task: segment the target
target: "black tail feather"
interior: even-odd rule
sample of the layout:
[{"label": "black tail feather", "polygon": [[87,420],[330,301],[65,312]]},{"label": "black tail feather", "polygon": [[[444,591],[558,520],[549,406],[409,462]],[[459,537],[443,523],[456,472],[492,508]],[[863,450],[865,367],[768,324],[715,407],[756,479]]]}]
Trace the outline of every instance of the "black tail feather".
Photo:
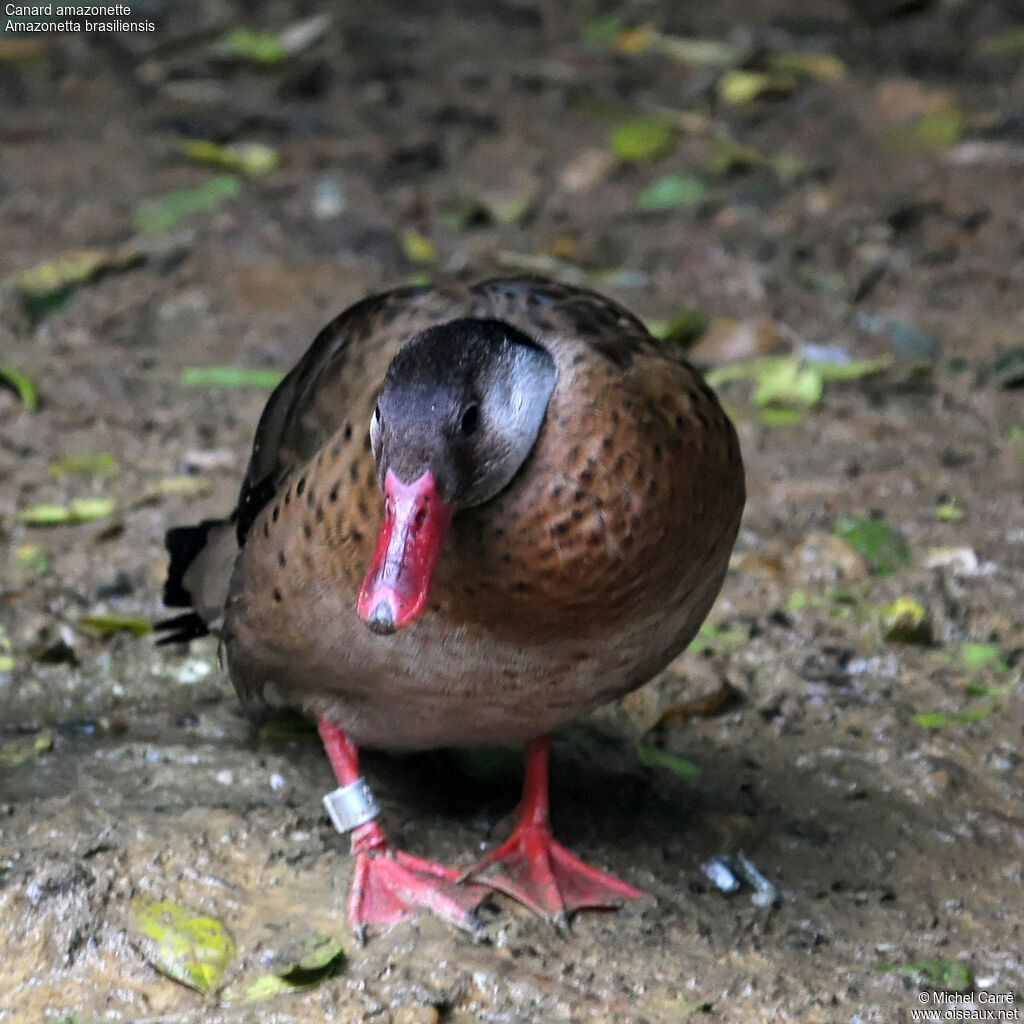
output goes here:
[{"label": "black tail feather", "polygon": [[157,622],[153,625],[154,632],[163,633],[156,641],[156,646],[172,643],[182,643],[209,634],[210,630],[197,613],[192,612],[187,613]]},{"label": "black tail feather", "polygon": [[205,520],[197,525],[176,527],[168,531],[165,538],[165,546],[170,555],[168,574],[163,593],[163,602],[165,606],[172,608],[193,606],[192,598],[183,585],[183,576],[196,557],[204,547],[210,530],[225,524],[227,520]]}]

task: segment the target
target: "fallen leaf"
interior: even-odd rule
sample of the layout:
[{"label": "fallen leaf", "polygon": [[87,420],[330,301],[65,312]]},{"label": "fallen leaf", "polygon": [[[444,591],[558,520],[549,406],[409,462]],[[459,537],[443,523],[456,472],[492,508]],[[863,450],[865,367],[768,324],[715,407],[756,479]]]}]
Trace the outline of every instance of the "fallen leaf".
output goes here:
[{"label": "fallen leaf", "polygon": [[280,977],[289,978],[299,974],[320,971],[335,964],[344,953],[342,944],[332,936],[316,935],[306,937],[280,951],[275,958],[272,966],[274,974]]},{"label": "fallen leaf", "polygon": [[953,523],[963,521],[966,515],[965,511],[954,499],[937,506],[935,513],[936,521]]},{"label": "fallen leaf", "polygon": [[262,143],[256,142],[245,142],[222,145],[206,140],[187,140],[182,145],[182,151],[187,158],[232,171],[237,171],[250,177],[260,177],[271,173],[280,167],[281,159],[278,151]]},{"label": "fallen leaf", "polygon": [[280,63],[290,54],[277,34],[265,33],[257,33],[243,27],[238,27],[231,30],[221,41],[218,48],[221,52],[255,63],[269,65]]},{"label": "fallen leaf", "polygon": [[133,217],[134,227],[141,232],[154,232],[170,230],[185,217],[194,213],[212,211],[225,200],[237,196],[242,190],[241,179],[234,175],[222,175],[209,179],[205,184],[193,189],[177,190],[143,202],[136,207]]},{"label": "fallen leaf", "polygon": [[78,620],[78,626],[85,633],[102,638],[106,638],[121,632],[128,632],[137,637],[145,635],[153,631],[152,624],[147,620],[125,616],[96,614],[83,616]]},{"label": "fallen leaf", "polygon": [[758,365],[755,369],[755,386],[752,397],[755,404],[759,406],[775,405],[812,407],[819,402],[823,393],[823,377],[818,369],[794,357],[768,357],[757,361]]},{"label": "fallen leaf", "polygon": [[878,575],[888,575],[910,564],[911,560],[910,550],[904,538],[893,528],[881,520],[863,516],[848,516],[839,520],[834,527],[835,535],[849,544],[864,558],[872,572]]},{"label": "fallen leaf", "polygon": [[889,642],[919,645],[928,645],[933,641],[932,627],[925,610],[919,602],[910,597],[902,596],[895,601],[880,608],[884,639]]},{"label": "fallen leaf", "polygon": [[216,986],[235,952],[235,944],[229,932],[221,922],[210,917],[194,916],[187,908],[168,901],[135,904],[136,930],[143,939],[148,959],[156,969],[170,978],[206,994]]},{"label": "fallen leaf", "polygon": [[830,361],[807,360],[807,365],[814,369],[825,382],[857,380],[876,375],[890,368],[893,364],[892,358],[883,356],[875,359],[864,360]]},{"label": "fallen leaf", "polygon": [[687,781],[696,781],[700,775],[700,770],[696,765],[689,761],[661,748],[640,742],[636,744],[635,748],[638,759],[645,767],[668,770],[678,777]]},{"label": "fallen leaf", "polygon": [[207,386],[219,388],[239,388],[244,387],[271,390],[277,386],[285,375],[281,371],[268,368],[249,368],[225,366],[210,366],[206,367],[187,367],[182,370],[181,383],[185,386]]},{"label": "fallen leaf", "polygon": [[734,106],[740,106],[748,104],[759,98],[766,97],[776,98],[791,95],[798,87],[798,81],[793,74],[782,72],[764,72],[735,69],[725,73],[719,80],[717,88],[719,98],[725,103]]},{"label": "fallen leaf", "polygon": [[401,239],[401,248],[407,259],[414,263],[425,265],[432,265],[436,263],[439,255],[436,247],[430,239],[415,230],[410,229],[402,232]]},{"label": "fallen leaf", "polygon": [[342,944],[332,937],[319,935],[307,937],[289,946],[275,957],[272,967],[273,973],[262,975],[243,988],[233,988],[222,995],[225,1002],[257,1002],[280,995],[304,991],[312,988],[337,972],[344,955]]},{"label": "fallen leaf", "polygon": [[803,423],[807,417],[806,412],[797,409],[780,407],[769,407],[758,410],[757,421],[761,426],[769,428],[791,427]]},{"label": "fallen leaf", "polygon": [[111,453],[103,452],[66,455],[51,462],[48,468],[48,475],[54,479],[71,475],[79,475],[95,479],[103,479],[118,475],[119,467],[116,459]]},{"label": "fallen leaf", "polygon": [[615,127],[609,137],[609,145],[612,152],[621,160],[640,163],[652,162],[668,154],[674,148],[677,137],[677,128],[666,120],[646,117],[637,117],[626,121]]},{"label": "fallen leaf", "polygon": [[110,498],[78,498],[72,500],[66,505],[51,503],[40,504],[21,511],[17,515],[18,520],[32,526],[48,526],[73,525],[104,518],[112,514],[117,504]]},{"label": "fallen leaf", "polygon": [[26,375],[12,367],[0,366],[0,384],[5,385],[14,391],[26,411],[30,413],[35,412],[38,407],[38,400],[37,391],[34,384]]},{"label": "fallen leaf", "polygon": [[918,962],[905,965],[902,969],[906,972],[923,974],[928,980],[953,991],[967,991],[972,989],[974,985],[974,977],[970,966],[963,961],[943,958],[941,959],[926,959]]},{"label": "fallen leaf", "polygon": [[982,643],[964,642],[961,646],[961,660],[964,667],[971,670],[977,670],[987,666],[996,672],[1004,673],[1009,671],[1009,664],[1002,658],[1002,653],[998,645]]},{"label": "fallen leaf", "polygon": [[[32,736],[23,737],[0,745],[0,767],[15,768],[27,762],[41,753],[52,748],[54,741],[53,733],[47,729]],[[5,670],[0,666],[0,671]]]},{"label": "fallen leaf", "polygon": [[708,189],[707,183],[701,178],[692,175],[668,174],[655,180],[637,196],[635,207],[642,211],[656,211],[696,205],[706,197]]},{"label": "fallen leaf", "polygon": [[953,146],[960,140],[965,124],[965,118],[960,110],[953,108],[931,112],[914,121],[892,130],[889,137],[895,145],[908,148],[947,148]]}]

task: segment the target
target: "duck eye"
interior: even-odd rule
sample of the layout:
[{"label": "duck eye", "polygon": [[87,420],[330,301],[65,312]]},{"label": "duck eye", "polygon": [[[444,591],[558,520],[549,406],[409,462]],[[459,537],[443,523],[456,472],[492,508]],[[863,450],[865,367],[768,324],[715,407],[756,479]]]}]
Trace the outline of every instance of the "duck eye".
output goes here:
[{"label": "duck eye", "polygon": [[475,432],[479,423],[479,408],[477,404],[470,404],[464,411],[460,423],[460,430],[462,434],[469,435]]},{"label": "duck eye", "polygon": [[379,424],[381,420],[381,413],[380,409],[379,404],[375,407],[374,416],[374,421]]}]

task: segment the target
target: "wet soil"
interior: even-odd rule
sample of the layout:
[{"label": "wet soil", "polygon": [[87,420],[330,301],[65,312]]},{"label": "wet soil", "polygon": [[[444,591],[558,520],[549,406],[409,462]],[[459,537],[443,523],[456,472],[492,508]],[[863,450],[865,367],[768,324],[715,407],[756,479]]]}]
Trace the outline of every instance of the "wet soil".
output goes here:
[{"label": "wet soil", "polygon": [[[0,636],[12,668],[0,670],[0,743],[47,746],[21,765],[0,767],[0,1021],[652,1021],[909,1021],[931,979],[908,966],[938,959],[965,963],[978,990],[1024,1000],[1024,709],[1019,682],[1024,646],[1024,399],[998,370],[1000,355],[1024,342],[1024,74],[1019,55],[990,44],[1021,20],[1020,4],[983,2],[623,3],[621,24],[734,42],[752,67],[772,52],[828,52],[844,61],[846,74],[732,108],[715,98],[721,71],[580,41],[604,11],[588,4],[348,4],[332,7],[326,33],[293,58],[263,68],[210,54],[209,44],[243,21],[234,5],[152,3],[155,34],[48,38],[39,51],[0,61],[0,365],[19,367],[40,389],[36,413],[0,390]],[[793,426],[765,427],[741,383],[722,387],[741,434],[751,493],[734,565],[710,620],[718,631],[643,691],[555,739],[553,795],[556,832],[579,855],[626,878],[647,894],[616,913],[581,914],[564,937],[501,896],[487,904],[482,942],[424,915],[357,949],[344,921],[351,861],[319,805],[333,778],[313,734],[259,733],[241,714],[210,639],[158,650],[147,636],[93,637],[78,626],[87,613],[160,619],[164,530],[231,507],[265,391],[184,387],[181,368],[219,364],[287,369],[327,319],[363,295],[426,273],[476,278],[527,267],[589,283],[655,321],[692,306],[712,317],[767,318],[786,345],[833,344],[856,358],[896,355],[886,374],[828,387],[821,403]],[[137,942],[132,907],[138,898],[171,899],[227,923],[239,950],[223,979],[229,995],[296,936],[336,934],[348,952],[338,975],[307,991],[252,1005],[194,992],[156,973]],[[444,753],[366,760],[390,833],[407,850],[468,865],[516,800],[517,774]],[[259,140],[281,150],[282,168],[150,241],[144,259],[73,290],[55,309],[27,311],[10,276],[71,249],[115,247],[133,239],[132,211],[141,200],[208,181],[211,171],[179,157],[182,139]],[[714,176],[697,206],[637,213],[635,194],[665,172],[708,174],[707,122],[653,166],[606,163],[608,130],[626,116],[688,111],[761,153],[789,159]],[[830,535],[843,515],[878,515],[907,538],[912,562],[881,576]],[[700,870],[710,856],[744,850],[780,892],[773,908],[717,891]],[[639,763],[634,742],[673,704],[718,690],[727,681],[731,698],[646,737],[698,769],[694,779]],[[106,520],[44,530],[18,521],[19,509],[89,496],[115,497],[119,510]],[[919,601],[932,624],[931,644],[886,642],[877,609],[903,595]],[[901,122],[952,106],[963,112],[962,139],[924,146],[897,142]],[[49,474],[55,458],[109,451],[121,472],[102,480]],[[274,30],[315,12],[310,4],[278,2],[246,11],[251,27]],[[402,236],[411,229],[434,241],[438,261],[425,268]],[[999,657],[967,668],[964,644],[994,644]],[[470,205],[485,213],[455,221],[444,212]],[[935,514],[954,501],[963,518]]]}]

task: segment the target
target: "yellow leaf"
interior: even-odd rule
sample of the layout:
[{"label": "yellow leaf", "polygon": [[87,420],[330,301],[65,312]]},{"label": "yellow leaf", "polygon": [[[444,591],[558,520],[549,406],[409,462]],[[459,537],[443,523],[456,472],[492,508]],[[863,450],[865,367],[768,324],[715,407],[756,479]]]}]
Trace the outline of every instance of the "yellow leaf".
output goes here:
[{"label": "yellow leaf", "polygon": [[436,263],[438,259],[438,252],[436,247],[430,239],[415,230],[410,229],[403,232],[401,238],[402,249],[407,259],[414,263],[425,265],[431,265]]}]

